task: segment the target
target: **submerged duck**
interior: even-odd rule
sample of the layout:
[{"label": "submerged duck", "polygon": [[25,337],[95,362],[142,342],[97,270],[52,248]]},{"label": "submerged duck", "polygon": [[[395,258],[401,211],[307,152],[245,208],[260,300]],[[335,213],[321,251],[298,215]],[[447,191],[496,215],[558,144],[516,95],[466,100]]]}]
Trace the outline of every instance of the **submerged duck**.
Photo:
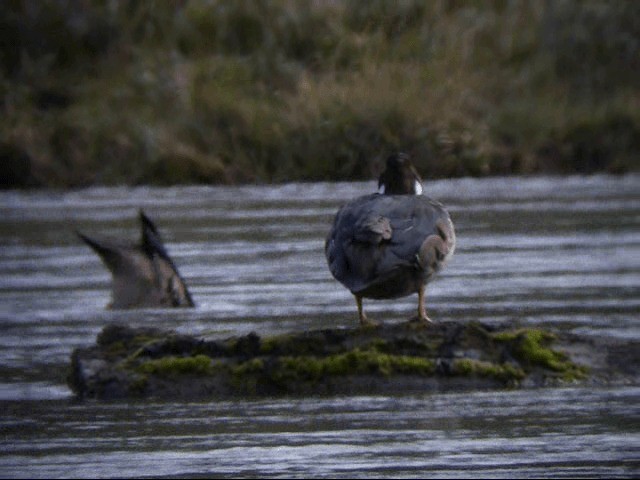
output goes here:
[{"label": "submerged duck", "polygon": [[112,274],[112,301],[109,308],[118,309],[168,307],[193,307],[194,303],[185,283],[167,252],[157,229],[153,222],[140,210],[139,215],[142,231],[140,244],[130,244],[104,239],[98,240],[77,232],[78,236],[95,251]]},{"label": "submerged duck", "polygon": [[363,298],[382,299],[400,298],[418,292],[418,311],[416,321],[431,322],[424,307],[425,287],[453,255],[456,242],[454,227],[449,215],[442,204],[423,195],[422,180],[406,154],[392,154],[387,160],[385,170],[379,177],[379,192],[354,199],[340,208],[325,242],[325,255],[332,275],[355,295],[361,325],[374,324],[365,315],[362,303]]}]

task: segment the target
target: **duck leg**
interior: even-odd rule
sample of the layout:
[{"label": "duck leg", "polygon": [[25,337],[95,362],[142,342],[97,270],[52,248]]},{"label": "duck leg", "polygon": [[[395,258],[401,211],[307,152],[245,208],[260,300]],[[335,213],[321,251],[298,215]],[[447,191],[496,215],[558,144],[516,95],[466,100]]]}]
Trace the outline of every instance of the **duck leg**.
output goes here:
[{"label": "duck leg", "polygon": [[364,312],[362,301],[363,296],[355,295],[354,294],[357,305],[360,323],[361,326],[376,326],[378,323],[367,318],[366,314]]},{"label": "duck leg", "polygon": [[421,285],[418,291],[418,312],[417,316],[413,318],[413,321],[421,322],[426,324],[427,323],[432,323],[432,320],[427,316],[425,307],[424,302],[425,304],[425,295],[426,285]]}]

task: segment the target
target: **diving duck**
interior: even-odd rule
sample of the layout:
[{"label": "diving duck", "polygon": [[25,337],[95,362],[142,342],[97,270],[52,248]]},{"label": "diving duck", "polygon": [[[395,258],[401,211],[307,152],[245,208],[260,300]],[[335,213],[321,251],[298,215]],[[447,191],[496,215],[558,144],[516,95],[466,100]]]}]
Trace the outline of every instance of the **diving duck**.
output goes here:
[{"label": "diving duck", "polygon": [[361,325],[376,324],[367,318],[363,309],[363,298],[382,299],[399,298],[418,293],[418,307],[416,321],[431,322],[425,310],[425,287],[453,255],[456,239],[453,224],[448,213],[442,204],[423,195],[422,181],[407,154],[399,153],[387,157],[386,166],[378,181],[379,191],[350,201],[339,209],[325,243],[325,254],[332,276],[352,292],[355,298]]},{"label": "diving duck", "polygon": [[193,307],[194,303],[185,283],[167,252],[155,225],[141,209],[139,215],[142,231],[140,244],[129,244],[111,240],[91,238],[79,232],[75,233],[95,251],[112,274],[112,301],[109,307],[115,309],[174,307]]}]

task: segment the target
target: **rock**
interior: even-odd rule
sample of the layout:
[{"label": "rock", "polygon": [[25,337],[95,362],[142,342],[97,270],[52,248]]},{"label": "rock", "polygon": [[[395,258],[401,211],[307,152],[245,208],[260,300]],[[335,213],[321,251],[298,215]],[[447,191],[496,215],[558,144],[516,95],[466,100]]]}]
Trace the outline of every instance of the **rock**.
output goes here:
[{"label": "rock", "polygon": [[[581,382],[629,379],[630,371],[612,372],[607,359],[613,359],[618,367],[622,359],[637,361],[637,344],[629,346],[625,353],[589,355],[588,351],[600,348],[591,341],[537,328],[521,328],[513,324],[494,326],[473,322],[465,324],[447,322],[425,326],[409,322],[369,328],[337,328],[262,337],[254,332],[247,335],[213,340],[148,327],[106,326],[98,336],[95,346],[76,349],[72,355],[68,383],[78,397],[104,400],[134,398],[179,399],[214,399],[288,395],[388,394],[438,391],[538,387]],[[581,364],[569,357],[568,350],[580,358]],[[551,344],[559,344],[563,349],[552,349]]]}]

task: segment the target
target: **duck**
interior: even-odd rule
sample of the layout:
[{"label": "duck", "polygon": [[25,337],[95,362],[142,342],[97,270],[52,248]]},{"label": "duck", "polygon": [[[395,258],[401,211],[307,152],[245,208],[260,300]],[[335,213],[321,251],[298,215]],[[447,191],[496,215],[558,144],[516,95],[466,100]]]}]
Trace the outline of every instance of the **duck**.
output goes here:
[{"label": "duck", "polygon": [[112,298],[108,308],[115,309],[195,307],[195,304],[185,282],[168,253],[156,226],[141,208],[139,212],[139,219],[141,226],[141,238],[138,244],[105,239],[92,238],[82,232],[76,231],[77,236],[96,253],[112,275],[111,293]]},{"label": "duck", "polygon": [[433,321],[427,315],[425,304],[425,287],[447,263],[454,253],[456,242],[455,229],[450,216],[443,204],[425,195],[422,180],[408,154],[400,152],[389,155],[386,160],[385,170],[379,175],[377,192],[355,198],[342,206],[337,212],[325,241],[325,256],[332,276],[351,292],[355,298],[360,325],[378,325],[369,319],[363,310],[363,299],[395,299],[418,293],[417,315],[411,319],[426,325]]}]

